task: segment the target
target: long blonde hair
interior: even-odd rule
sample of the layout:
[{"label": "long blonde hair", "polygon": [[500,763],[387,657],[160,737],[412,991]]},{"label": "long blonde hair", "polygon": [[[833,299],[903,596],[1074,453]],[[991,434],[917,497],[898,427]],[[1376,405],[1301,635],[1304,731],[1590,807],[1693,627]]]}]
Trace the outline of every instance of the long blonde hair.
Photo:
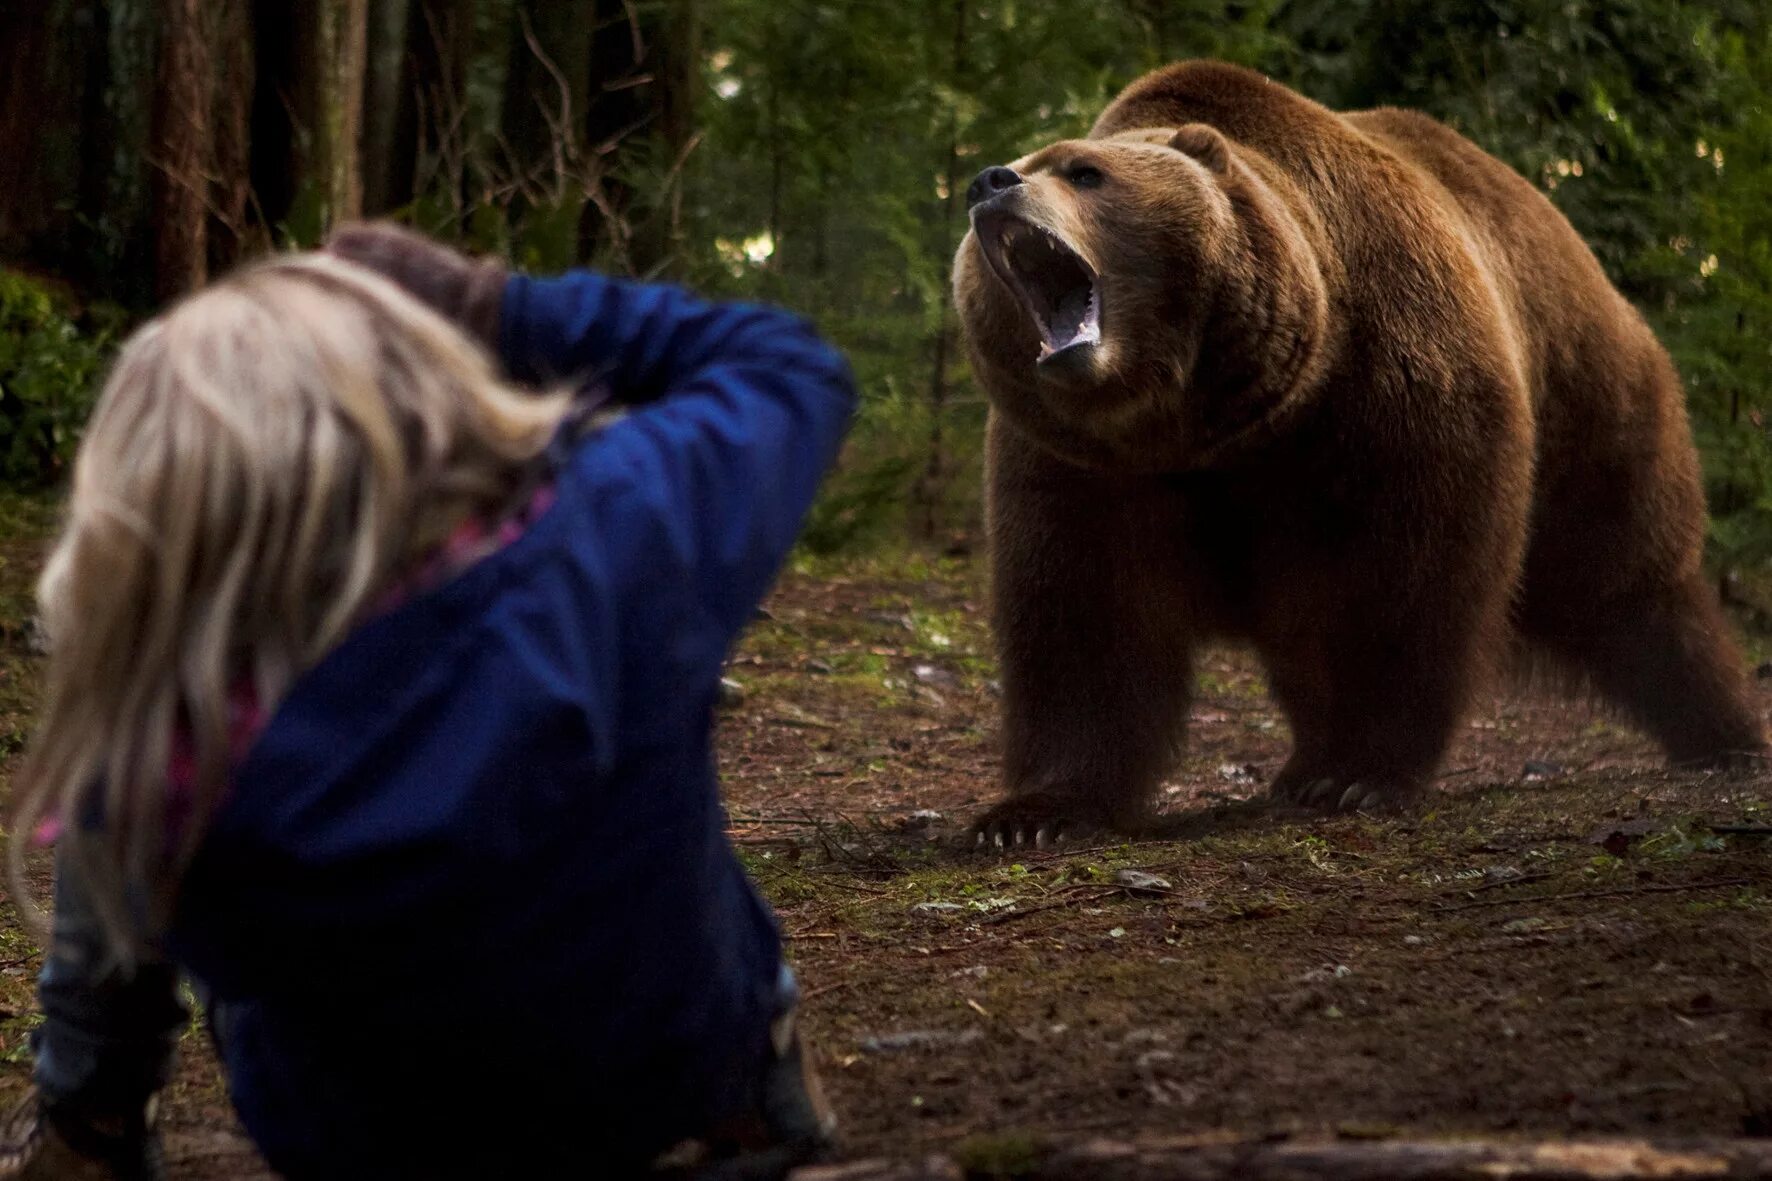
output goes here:
[{"label": "long blonde hair", "polygon": [[[14,896],[29,919],[43,925],[23,887],[23,852],[46,817],[60,820],[63,862],[83,876],[114,953],[126,968],[149,952],[171,919],[178,884],[226,790],[230,759],[230,699],[243,686],[266,712],[359,622],[391,581],[471,514],[496,511],[513,497],[567,413],[564,396],[520,391],[498,380],[484,351],[439,315],[368,270],[322,255],[288,256],[244,270],[182,301],[137,331],[121,350],[79,450],[66,523],[39,583],[38,598],[51,645],[40,725],[18,778],[10,864]],[[175,732],[187,736],[194,769],[189,798],[171,801],[167,786]]]}]

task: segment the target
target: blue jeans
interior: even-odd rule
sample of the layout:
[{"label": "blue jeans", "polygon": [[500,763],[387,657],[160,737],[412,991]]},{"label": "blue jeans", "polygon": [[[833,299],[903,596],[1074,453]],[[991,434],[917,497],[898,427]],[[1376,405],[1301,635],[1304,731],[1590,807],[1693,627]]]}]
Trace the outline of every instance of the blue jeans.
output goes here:
[{"label": "blue jeans", "polygon": [[33,1035],[36,1084],[49,1108],[89,1117],[138,1116],[148,1100],[170,1077],[177,1042],[188,1022],[190,1013],[179,996],[177,970],[169,963],[142,963],[127,975],[111,960],[97,915],[74,869],[58,858],[51,944],[37,985],[45,1021]]}]

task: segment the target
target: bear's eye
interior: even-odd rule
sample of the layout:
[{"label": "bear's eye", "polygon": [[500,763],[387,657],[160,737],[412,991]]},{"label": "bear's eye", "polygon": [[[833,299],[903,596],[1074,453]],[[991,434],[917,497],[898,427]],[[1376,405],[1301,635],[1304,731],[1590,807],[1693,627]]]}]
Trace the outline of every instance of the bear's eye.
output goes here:
[{"label": "bear's eye", "polygon": [[1104,179],[1103,174],[1098,168],[1087,165],[1076,165],[1067,170],[1066,178],[1074,187],[1086,189],[1097,188],[1102,184]]}]

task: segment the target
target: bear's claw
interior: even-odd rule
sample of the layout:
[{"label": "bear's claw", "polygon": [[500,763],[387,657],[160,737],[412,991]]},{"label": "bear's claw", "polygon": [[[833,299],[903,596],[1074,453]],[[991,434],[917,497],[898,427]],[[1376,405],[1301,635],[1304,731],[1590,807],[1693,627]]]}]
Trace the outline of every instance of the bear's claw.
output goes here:
[{"label": "bear's claw", "polygon": [[1331,777],[1317,777],[1303,780],[1299,786],[1289,788],[1276,784],[1272,794],[1275,801],[1331,813],[1371,813],[1390,809],[1406,802],[1412,793],[1391,788],[1370,785],[1357,780],[1349,784]]},{"label": "bear's claw", "polygon": [[1029,847],[1043,849],[1061,844],[1096,827],[1061,801],[1037,797],[1010,798],[993,808],[977,821],[969,831],[972,846],[979,850],[1011,850]]}]

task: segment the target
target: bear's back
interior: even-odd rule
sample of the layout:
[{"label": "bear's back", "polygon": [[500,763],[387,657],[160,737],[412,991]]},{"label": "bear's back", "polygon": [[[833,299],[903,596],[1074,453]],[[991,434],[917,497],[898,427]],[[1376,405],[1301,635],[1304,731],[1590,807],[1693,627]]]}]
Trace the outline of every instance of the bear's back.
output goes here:
[{"label": "bear's back", "polygon": [[[1394,266],[1400,275],[1445,252],[1467,255],[1486,272],[1518,344],[1533,398],[1553,436],[1565,433],[1554,393],[1607,371],[1659,369],[1667,361],[1641,316],[1617,292],[1580,236],[1547,198],[1517,173],[1451,128],[1421,113],[1389,108],[1342,114],[1327,108],[1249,69],[1215,61],[1190,61],[1157,70],[1135,81],[1102,113],[1089,134],[1095,139],[1135,128],[1207,123],[1291,178],[1327,227],[1330,249],[1360,259],[1356,269],[1370,285],[1391,281],[1378,271]],[[1627,405],[1614,404],[1609,411],[1631,416]],[[1425,216],[1430,205],[1446,216]],[[1438,223],[1429,243],[1429,220]]]}]

